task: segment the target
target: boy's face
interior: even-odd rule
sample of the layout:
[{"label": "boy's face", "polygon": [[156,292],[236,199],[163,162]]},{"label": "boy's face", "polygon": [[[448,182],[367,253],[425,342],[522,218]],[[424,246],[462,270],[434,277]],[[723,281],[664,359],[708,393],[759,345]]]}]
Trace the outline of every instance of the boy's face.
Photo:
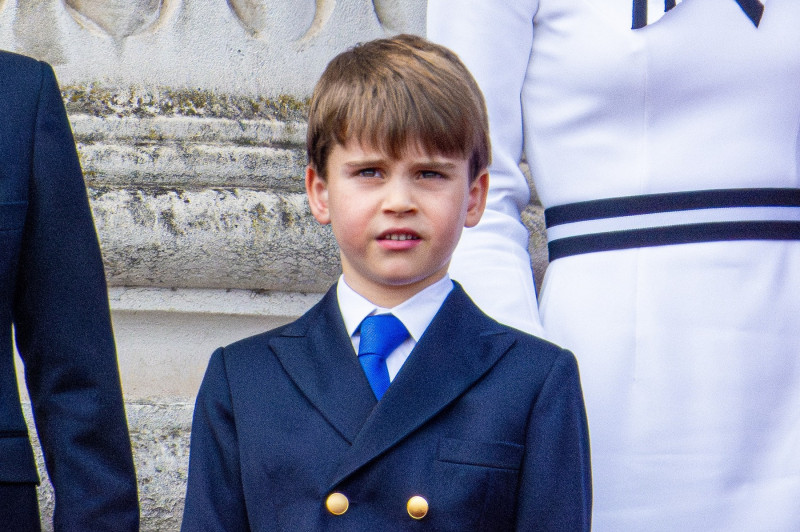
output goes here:
[{"label": "boy's face", "polygon": [[377,305],[391,308],[444,277],[463,227],[471,227],[478,223],[485,207],[489,174],[484,170],[474,182],[469,183],[469,161],[465,159],[433,155],[411,148],[399,159],[392,159],[383,153],[350,141],[346,146],[338,145],[329,154],[326,181],[309,165],[306,174],[306,188],[312,213],[321,224],[331,224],[340,250],[344,277],[352,288]]}]

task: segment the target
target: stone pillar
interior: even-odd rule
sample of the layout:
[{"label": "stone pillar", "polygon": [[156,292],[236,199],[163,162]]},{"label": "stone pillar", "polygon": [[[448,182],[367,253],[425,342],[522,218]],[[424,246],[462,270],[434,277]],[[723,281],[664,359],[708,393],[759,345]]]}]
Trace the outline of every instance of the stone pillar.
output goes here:
[{"label": "stone pillar", "polygon": [[[188,461],[188,442],[193,401],[210,353],[217,346],[289,322],[315,303],[339,273],[338,253],[328,228],[320,228],[310,215],[303,192],[305,120],[307,100],[317,78],[331,57],[358,42],[402,32],[424,34],[425,0],[0,0],[0,47],[51,62],[59,78],[77,143],[104,255],[125,396],[138,473],[143,531],[170,531],[179,529]],[[538,277],[543,270],[540,210],[534,204],[524,215],[530,227]],[[46,479],[40,490],[45,530],[51,530],[52,494]]]}]

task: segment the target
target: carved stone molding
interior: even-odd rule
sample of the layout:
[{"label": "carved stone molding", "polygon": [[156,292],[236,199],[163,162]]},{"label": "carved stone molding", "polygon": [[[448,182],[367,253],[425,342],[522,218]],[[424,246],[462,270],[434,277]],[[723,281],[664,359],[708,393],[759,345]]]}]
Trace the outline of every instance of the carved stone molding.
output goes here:
[{"label": "carved stone molding", "polygon": [[336,6],[337,0],[316,0],[316,12],[313,20],[311,26],[301,40],[307,40],[311,39],[316,35],[327,25]]},{"label": "carved stone molding", "polygon": [[415,28],[424,28],[425,24],[425,18],[426,0],[408,0],[404,2],[399,2],[396,0],[373,0],[373,4],[375,12],[382,26],[390,32],[397,33],[403,33],[411,31]]},{"label": "carved stone molding", "polygon": [[141,32],[153,25],[159,18],[162,11],[164,0],[64,0],[70,13],[80,22],[89,21],[106,33],[119,40]]},{"label": "carved stone molding", "polygon": [[358,43],[400,32],[424,34],[425,0],[15,0],[0,0],[0,48],[15,51],[55,64],[61,85],[95,83],[118,87],[143,86],[152,88],[161,86],[273,98],[282,94],[289,94],[301,99],[310,95],[316,80],[332,56]]},{"label": "carved stone molding", "polygon": [[109,286],[143,286],[177,288],[205,288],[290,291],[295,292],[324,292],[339,273],[338,251],[329,228],[319,226],[309,213],[304,194],[278,193],[246,189],[171,190],[167,189],[103,189],[91,191],[92,207],[103,250]]},{"label": "carved stone molding", "polygon": [[338,253],[329,230],[319,226],[309,213],[304,194],[306,103],[287,97],[273,99],[236,96],[197,90],[110,89],[94,85],[65,87],[64,93],[87,183],[90,188],[93,211],[104,254],[109,286],[154,286],[176,288],[206,288],[322,292],[339,275]]},{"label": "carved stone molding", "polygon": [[277,2],[264,0],[227,0],[229,7],[250,34],[256,36],[269,33],[271,37],[281,37],[290,41],[297,40],[307,33],[316,19],[317,4],[325,4],[324,0],[298,0]]}]

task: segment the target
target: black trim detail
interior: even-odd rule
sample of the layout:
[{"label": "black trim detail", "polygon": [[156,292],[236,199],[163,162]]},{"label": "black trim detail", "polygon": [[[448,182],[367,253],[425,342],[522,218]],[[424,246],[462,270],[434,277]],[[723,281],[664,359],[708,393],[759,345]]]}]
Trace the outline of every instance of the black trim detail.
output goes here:
[{"label": "black trim detail", "polygon": [[758,27],[764,11],[764,5],[758,0],[736,0],[737,3],[755,26]]},{"label": "black trim detail", "polygon": [[800,188],[748,188],[746,189],[718,189],[642,195],[602,199],[555,206],[545,209],[545,222],[547,227],[582,221],[667,212],[715,208],[748,207],[800,207]]},{"label": "black trim detail", "polygon": [[557,259],[573,255],[605,251],[679,244],[706,242],[752,240],[800,240],[800,222],[790,221],[745,221],[743,222],[714,222],[608,232],[583,235],[554,240],[548,243],[549,258],[551,262]]},{"label": "black trim detail", "polygon": [[[755,26],[758,27],[764,11],[764,5],[758,0],[735,0],[742,10]],[[641,29],[647,25],[647,0],[633,0],[632,5],[632,24],[631,29]],[[664,11],[666,12],[675,7],[675,0],[665,0],[665,7]]]},{"label": "black trim detail", "polygon": [[632,25],[631,29],[639,29],[645,27],[647,24],[647,0],[633,0],[632,11]]}]

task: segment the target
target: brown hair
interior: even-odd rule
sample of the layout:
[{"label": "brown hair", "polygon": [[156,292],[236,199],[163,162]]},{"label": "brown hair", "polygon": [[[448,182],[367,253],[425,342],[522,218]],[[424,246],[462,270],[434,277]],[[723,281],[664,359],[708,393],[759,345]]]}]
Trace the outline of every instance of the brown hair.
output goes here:
[{"label": "brown hair", "polygon": [[315,88],[310,105],[307,141],[308,161],[321,177],[326,178],[326,165],[329,154],[336,144],[343,145],[352,140],[379,150],[396,159],[411,146],[418,147],[427,153],[468,158],[470,162],[470,182],[490,163],[490,146],[487,114],[483,96],[475,80],[457,56],[449,49],[413,35],[399,35],[392,38],[376,40],[357,45],[335,57],[327,66]]}]

